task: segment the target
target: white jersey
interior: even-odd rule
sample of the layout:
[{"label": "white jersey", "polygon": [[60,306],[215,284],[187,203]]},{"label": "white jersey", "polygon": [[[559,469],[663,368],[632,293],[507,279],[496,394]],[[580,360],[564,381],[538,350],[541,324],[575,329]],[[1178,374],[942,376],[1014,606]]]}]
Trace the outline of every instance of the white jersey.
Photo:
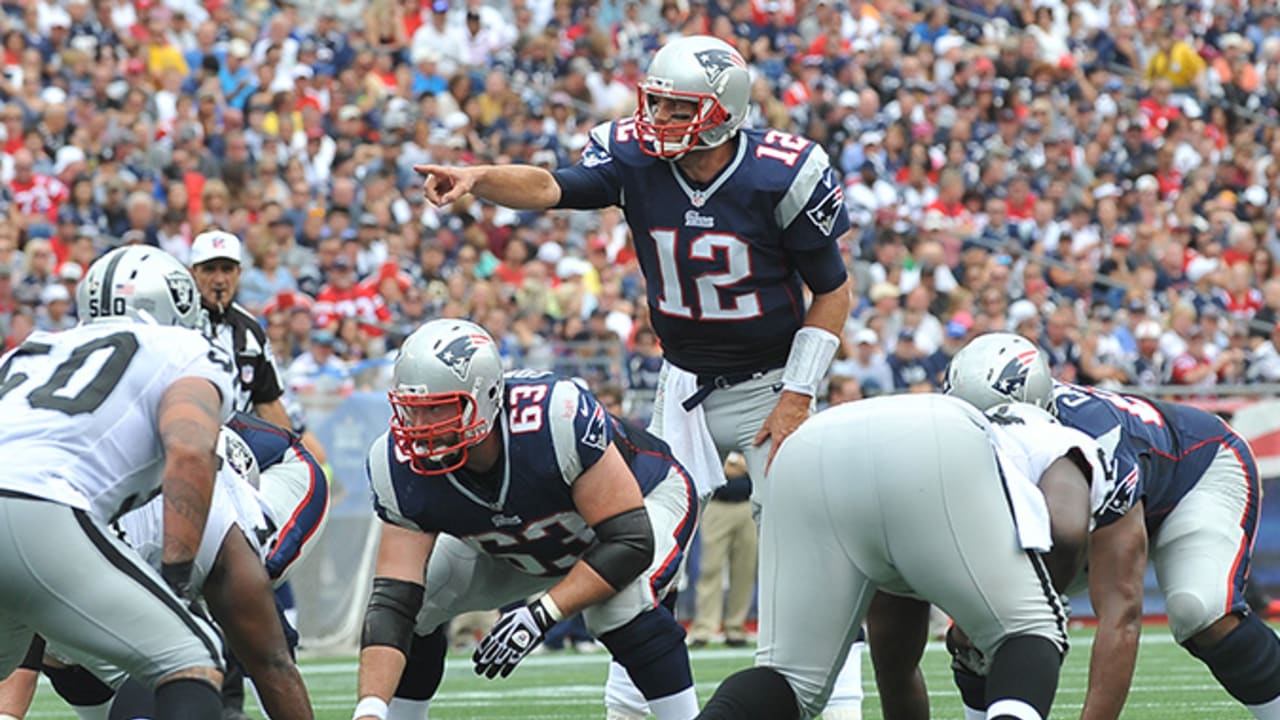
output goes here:
[{"label": "white jersey", "polygon": [[[247,447],[233,431],[224,428],[219,446],[221,462],[201,540],[193,564],[192,587],[199,589],[203,587],[227,535],[234,527],[239,527],[259,557],[264,558],[274,529],[265,516],[261,500],[253,485],[257,470],[253,455],[249,453],[223,451],[228,447],[247,452]],[[156,497],[142,507],[125,514],[114,523],[126,542],[136,549],[146,562],[159,570],[163,559],[163,523],[164,497]]]},{"label": "white jersey", "polygon": [[99,322],[58,333],[33,333],[22,345],[0,358],[0,451],[6,459],[0,469],[0,489],[23,493],[82,509],[107,522],[131,508],[142,504],[159,492],[164,450],[157,430],[159,403],[165,391],[179,378],[205,378],[216,385],[222,401],[222,421],[229,419],[231,407],[231,360],[195,330],[133,322]]},{"label": "white jersey", "polygon": [[1090,488],[1091,530],[1104,507],[1111,483],[1098,444],[1086,434],[1072,428],[1046,423],[1000,425],[993,422],[991,436],[1010,495],[1023,548],[1047,552],[1052,546],[1047,502],[1037,487],[1044,473],[1052,463],[1078,449],[1091,467]]}]

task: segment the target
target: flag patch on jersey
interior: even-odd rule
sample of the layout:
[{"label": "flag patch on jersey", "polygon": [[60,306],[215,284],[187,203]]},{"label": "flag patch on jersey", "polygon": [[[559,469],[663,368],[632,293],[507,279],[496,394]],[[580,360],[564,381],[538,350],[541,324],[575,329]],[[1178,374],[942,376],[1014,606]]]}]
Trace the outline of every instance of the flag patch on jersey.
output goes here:
[{"label": "flag patch on jersey", "polygon": [[447,345],[437,354],[437,358],[449,368],[462,382],[467,379],[474,355],[481,345],[490,342],[488,337],[478,334],[458,336]]},{"label": "flag patch on jersey", "polygon": [[816,205],[805,213],[812,223],[820,230],[823,235],[830,235],[840,212],[844,212],[843,193],[841,186],[837,185]]}]

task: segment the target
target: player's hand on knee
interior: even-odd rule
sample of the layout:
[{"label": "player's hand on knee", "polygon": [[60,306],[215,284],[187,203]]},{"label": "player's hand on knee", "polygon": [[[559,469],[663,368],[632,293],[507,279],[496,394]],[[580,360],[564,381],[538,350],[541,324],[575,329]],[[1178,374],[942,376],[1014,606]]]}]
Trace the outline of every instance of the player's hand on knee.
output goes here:
[{"label": "player's hand on knee", "polygon": [[526,605],[509,610],[501,615],[490,631],[481,641],[473,656],[476,674],[492,679],[497,676],[506,677],[514,670],[515,666],[541,642],[545,634],[556,622],[554,615],[543,603],[544,599],[540,598]]},{"label": "player's hand on knee", "polygon": [[788,391],[782,391],[777,404],[766,419],[754,439],[753,444],[758,446],[771,439],[772,443],[766,465],[767,470],[785,438],[791,434],[808,418],[812,399],[808,396]]},{"label": "player's hand on knee", "polygon": [[459,168],[428,164],[428,165],[414,165],[414,171],[424,175],[423,191],[426,200],[436,206],[443,206],[451,203],[470,191],[474,183],[474,179],[466,172],[467,168]]}]

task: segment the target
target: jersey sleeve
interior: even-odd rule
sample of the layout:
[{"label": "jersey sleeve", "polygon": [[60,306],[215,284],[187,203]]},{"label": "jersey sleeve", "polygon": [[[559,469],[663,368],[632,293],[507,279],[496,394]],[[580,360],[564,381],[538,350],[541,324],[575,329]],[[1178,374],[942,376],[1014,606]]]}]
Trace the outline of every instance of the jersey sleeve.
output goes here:
[{"label": "jersey sleeve", "polygon": [[551,435],[555,454],[563,479],[567,485],[572,485],[577,478],[597,463],[603,456],[613,439],[612,429],[608,414],[595,397],[572,381],[562,380],[554,384],[548,403]]},{"label": "jersey sleeve", "polygon": [[175,377],[193,377],[205,379],[214,384],[219,393],[221,402],[220,415],[221,422],[225,423],[232,418],[234,401],[233,380],[234,364],[230,355],[222,348],[194,330],[181,330],[176,342],[175,354],[178,367]]},{"label": "jersey sleeve", "polygon": [[264,337],[262,353],[256,363],[254,382],[251,397],[253,404],[264,404],[274,402],[283,396],[284,390],[279,370],[271,347],[270,340]]},{"label": "jersey sleeve", "polygon": [[389,456],[389,448],[391,440],[388,434],[383,434],[374,440],[370,447],[366,461],[366,469],[373,496],[374,510],[378,517],[385,522],[411,530],[424,531],[420,526],[402,514],[395,490]]},{"label": "jersey sleeve", "polygon": [[804,157],[789,186],[775,208],[775,218],[783,233],[783,244],[789,249],[799,251],[817,249],[833,243],[851,227],[844,201],[842,184],[830,164],[829,157],[822,148],[814,144]]},{"label": "jersey sleeve", "polygon": [[616,122],[602,123],[591,130],[589,141],[578,163],[572,166],[555,170],[552,174],[561,191],[561,198],[555,207],[567,209],[596,209],[622,204],[622,188],[619,164],[615,160],[611,145],[614,135],[630,125],[620,125]]},{"label": "jersey sleeve", "polygon": [[1090,497],[1095,501],[1094,510],[1096,524],[1100,527],[1113,523],[1125,516],[1143,495],[1143,461],[1133,449],[1121,441],[1122,427],[1117,423],[1111,430],[1097,437],[1096,443],[1101,461],[1107,466],[1109,480],[1102,498]]}]

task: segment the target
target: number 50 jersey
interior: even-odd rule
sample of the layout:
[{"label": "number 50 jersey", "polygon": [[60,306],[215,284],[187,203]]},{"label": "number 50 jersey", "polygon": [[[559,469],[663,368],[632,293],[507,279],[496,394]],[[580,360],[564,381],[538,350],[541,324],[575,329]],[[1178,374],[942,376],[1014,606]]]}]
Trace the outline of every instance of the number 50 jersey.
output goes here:
[{"label": "number 50 jersey", "polygon": [[692,184],[673,163],[646,155],[641,149],[632,118],[596,126],[579,164],[556,172],[562,189],[561,208],[621,207],[632,230],[636,252],[645,277],[652,322],[668,360],[683,369],[702,374],[733,374],[785,366],[794,333],[802,326],[805,314],[803,285],[818,293],[831,292],[843,283],[847,274],[835,241],[850,228],[840,183],[823,148],[805,138],[777,131],[742,130],[730,144],[736,151],[728,165],[706,187]]},{"label": "number 50 jersey", "polygon": [[21,345],[0,358],[0,444],[0,489],[32,495],[87,511],[107,523],[159,493],[164,453],[157,426],[161,396],[176,380],[186,377],[204,378],[214,384],[221,397],[223,422],[231,415],[231,360],[197,331],[172,326],[106,322],[76,327],[60,333],[34,333]]}]

